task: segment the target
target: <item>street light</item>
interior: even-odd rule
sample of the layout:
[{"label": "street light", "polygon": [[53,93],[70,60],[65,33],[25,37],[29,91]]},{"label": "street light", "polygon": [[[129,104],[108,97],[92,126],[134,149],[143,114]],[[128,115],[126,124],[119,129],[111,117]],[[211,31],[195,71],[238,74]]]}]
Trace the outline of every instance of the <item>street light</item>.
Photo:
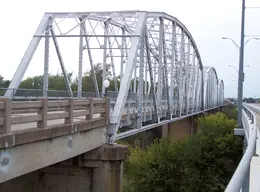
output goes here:
[{"label": "street light", "polygon": [[228,40],[232,41],[234,45],[235,45],[238,50],[240,50],[240,48],[234,40],[228,37],[222,37],[223,38],[221,39]]},{"label": "street light", "polygon": [[[236,42],[231,38],[227,37],[222,37],[222,39],[227,40],[228,40],[232,41],[234,45],[235,45],[238,50],[240,50],[240,48]],[[260,40],[260,38],[254,37],[250,38],[244,43],[244,47],[250,40]]]},{"label": "street light", "polygon": [[244,72],[244,47],[249,41],[253,39],[256,40],[260,40],[260,38],[255,37],[249,38],[245,43],[244,41],[245,33],[244,35],[245,25],[245,0],[242,0],[242,7],[241,26],[241,30],[240,43],[240,47],[236,44],[234,40],[228,37],[222,37],[222,39],[227,39],[232,41],[238,49],[240,53],[239,56],[239,60],[238,79],[238,94],[237,98],[238,102],[238,113],[237,128],[243,128],[242,119],[242,108],[243,90]]},{"label": "street light", "polygon": [[238,70],[236,69],[238,72],[238,94],[237,98],[238,114],[237,119],[238,117],[237,124],[237,128],[243,128],[242,119],[242,106],[243,88],[244,74],[243,70],[244,64],[244,48],[245,44],[249,42],[252,39],[257,39],[258,41],[258,38],[251,38],[244,42],[244,38],[245,20],[245,0],[242,0],[242,8],[241,25],[241,29],[240,44],[240,48],[238,45],[234,40],[228,37],[222,37],[222,39],[232,41],[233,43],[239,51],[239,68]]},{"label": "street light", "polygon": [[251,40],[260,40],[260,38],[252,37],[254,38],[250,38],[243,44],[245,45]]},{"label": "street light", "polygon": [[234,76],[236,80],[237,78],[237,76],[233,74],[232,73],[233,78]]},{"label": "street light", "polygon": [[[233,65],[229,65],[229,67],[233,67],[238,73],[238,71],[237,67]],[[250,67],[250,65],[243,65],[246,67]]]},{"label": "street light", "polygon": [[105,80],[104,80],[103,84],[105,88],[105,93],[103,93],[104,96],[108,96],[107,93],[107,88],[109,87],[110,83],[107,79]]}]

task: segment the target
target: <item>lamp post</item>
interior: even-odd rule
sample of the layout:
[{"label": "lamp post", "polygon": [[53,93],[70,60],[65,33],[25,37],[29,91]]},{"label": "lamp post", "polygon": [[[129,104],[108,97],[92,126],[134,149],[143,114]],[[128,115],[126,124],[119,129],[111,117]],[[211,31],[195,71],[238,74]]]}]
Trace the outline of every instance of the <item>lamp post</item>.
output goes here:
[{"label": "lamp post", "polygon": [[107,91],[108,86],[109,88],[110,83],[107,79],[105,80],[104,80],[103,84],[105,88],[105,92],[103,94],[104,97],[107,97],[108,96]]},{"label": "lamp post", "polygon": [[234,40],[228,37],[222,37],[222,39],[227,39],[232,41],[239,51],[240,52],[239,56],[239,60],[238,79],[238,98],[237,96],[238,104],[238,113],[237,124],[237,128],[243,128],[242,121],[242,107],[243,89],[244,73],[243,69],[244,65],[244,47],[249,41],[253,39],[256,40],[260,40],[260,38],[255,37],[251,38],[249,38],[245,43],[244,41],[245,33],[244,35],[245,23],[245,0],[242,0],[242,8],[241,27],[240,47],[236,44]]},{"label": "lamp post", "polygon": [[[238,108],[238,117],[237,128],[243,128],[242,119],[242,108],[243,90],[243,86],[244,74],[243,70],[244,60],[244,47],[245,43],[244,42],[244,38],[245,18],[245,0],[242,0],[242,9],[241,26],[241,32],[240,47],[239,52],[240,50],[239,59],[239,63],[238,80],[238,98],[237,96],[238,104],[237,102]],[[248,39],[248,41],[246,43],[250,41]]]}]

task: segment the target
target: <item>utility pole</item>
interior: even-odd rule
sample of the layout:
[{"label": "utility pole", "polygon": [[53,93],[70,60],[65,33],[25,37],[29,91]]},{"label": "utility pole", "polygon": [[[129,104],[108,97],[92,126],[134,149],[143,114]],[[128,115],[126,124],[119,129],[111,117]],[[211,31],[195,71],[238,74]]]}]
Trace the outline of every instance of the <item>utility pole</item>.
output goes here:
[{"label": "utility pole", "polygon": [[242,0],[242,11],[241,28],[241,37],[240,46],[239,63],[238,80],[238,98],[237,96],[238,111],[237,128],[241,128],[243,127],[242,120],[242,108],[243,90],[244,72],[243,73],[244,61],[244,38],[245,18],[245,0]]}]

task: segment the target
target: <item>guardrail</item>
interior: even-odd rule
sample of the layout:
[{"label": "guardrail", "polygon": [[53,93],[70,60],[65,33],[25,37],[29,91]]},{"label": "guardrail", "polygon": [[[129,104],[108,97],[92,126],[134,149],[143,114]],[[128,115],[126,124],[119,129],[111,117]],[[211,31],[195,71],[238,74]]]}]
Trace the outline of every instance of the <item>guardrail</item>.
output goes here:
[{"label": "guardrail", "polygon": [[247,107],[246,105],[243,105],[243,123],[245,130],[245,135],[247,143],[247,147],[241,160],[237,168],[228,185],[225,191],[226,192],[238,192],[242,189],[243,192],[248,192],[249,190],[249,186],[250,166],[251,160],[254,155],[256,151],[257,128],[257,127],[255,115],[252,110]]},{"label": "guardrail", "polygon": [[[0,99],[0,134],[6,134],[11,132],[11,126],[15,124],[33,123],[37,122],[37,128],[44,128],[48,127],[48,120],[64,119],[64,124],[72,124],[75,117],[86,116],[81,120],[93,120],[94,115],[100,115],[100,117],[105,117],[107,120],[109,117],[109,98],[102,99],[92,98],[84,100],[79,100],[69,99],[65,100],[49,101],[45,97],[36,101],[13,101],[9,99]],[[23,115],[25,110],[29,114]],[[55,111],[55,113],[52,112]]]}]

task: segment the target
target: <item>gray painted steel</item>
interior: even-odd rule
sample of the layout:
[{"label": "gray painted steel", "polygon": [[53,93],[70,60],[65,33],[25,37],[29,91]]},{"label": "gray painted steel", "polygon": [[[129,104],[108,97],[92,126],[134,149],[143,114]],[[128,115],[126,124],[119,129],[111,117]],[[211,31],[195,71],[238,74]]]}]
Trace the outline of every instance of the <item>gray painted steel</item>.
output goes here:
[{"label": "gray painted steel", "polygon": [[[114,142],[119,128],[125,125],[129,125],[136,129],[148,126],[147,122],[151,121],[149,125],[155,125],[178,118],[193,114],[199,113],[212,108],[216,108],[224,104],[224,81],[219,80],[215,69],[210,67],[203,67],[202,60],[195,42],[192,36],[185,26],[176,18],[165,13],[161,12],[131,11],[120,11],[118,12],[46,13],[35,34],[13,78],[9,88],[5,93],[5,97],[22,99],[19,94],[21,90],[17,90],[25,72],[35,51],[39,45],[39,41],[43,37],[45,41],[44,89],[40,96],[51,98],[56,98],[55,93],[48,90],[48,68],[53,64],[48,59],[50,53],[49,46],[50,36],[54,42],[67,87],[65,94],[57,97],[70,97],[83,98],[90,95],[82,92],[82,74],[84,70],[83,63],[89,63],[91,70],[95,92],[94,97],[104,96],[105,88],[103,84],[100,94],[94,65],[102,62],[103,68],[102,81],[109,79],[114,82],[114,94],[108,93],[111,98],[110,123],[108,130],[109,141]],[[75,39],[75,44],[79,44],[78,65],[78,92],[74,94],[71,89],[64,65],[70,62],[61,57],[62,44],[57,42],[67,38]],[[111,67],[110,76],[106,76],[106,68],[109,63]],[[83,56],[83,49],[87,49],[88,58]],[[126,120],[121,120],[126,113]],[[120,86],[116,83],[120,79]],[[132,117],[133,111],[136,116]]]}]

